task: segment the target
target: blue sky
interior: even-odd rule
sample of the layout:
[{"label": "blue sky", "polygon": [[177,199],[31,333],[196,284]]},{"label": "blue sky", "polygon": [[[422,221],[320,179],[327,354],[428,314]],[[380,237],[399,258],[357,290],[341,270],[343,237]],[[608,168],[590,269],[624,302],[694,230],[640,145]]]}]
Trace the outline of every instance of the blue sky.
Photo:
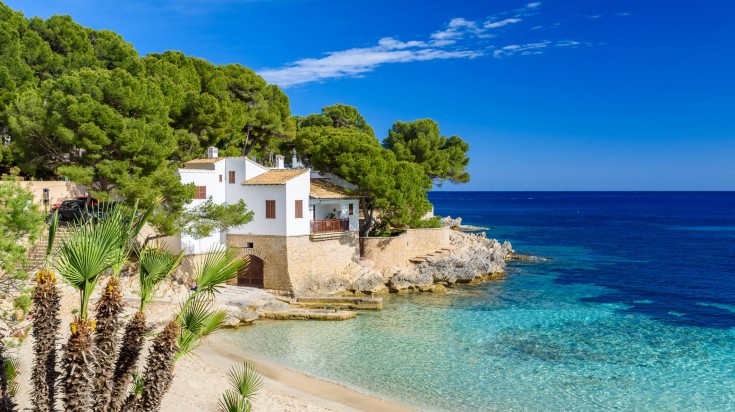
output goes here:
[{"label": "blue sky", "polygon": [[169,0],[165,1],[13,0],[5,3],[28,16],[67,14],[88,27],[118,31],[143,54],[174,49],[218,63],[241,63],[284,87],[291,99],[293,114],[317,113],[322,106],[339,103],[357,106],[382,139],[394,121],[430,117],[438,121],[443,134],[461,136],[471,144],[471,183],[459,186],[444,185],[449,190],[735,190],[735,24],[735,2],[709,0],[691,1],[653,0],[440,1],[360,0]]}]

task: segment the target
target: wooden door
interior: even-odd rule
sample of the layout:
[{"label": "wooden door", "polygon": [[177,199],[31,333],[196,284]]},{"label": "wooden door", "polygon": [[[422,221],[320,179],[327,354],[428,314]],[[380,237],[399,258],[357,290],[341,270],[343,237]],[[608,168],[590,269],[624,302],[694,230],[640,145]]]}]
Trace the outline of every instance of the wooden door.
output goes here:
[{"label": "wooden door", "polygon": [[237,282],[237,286],[243,286],[260,288],[264,288],[264,261],[260,258],[253,255],[248,255],[249,263],[238,273]]}]

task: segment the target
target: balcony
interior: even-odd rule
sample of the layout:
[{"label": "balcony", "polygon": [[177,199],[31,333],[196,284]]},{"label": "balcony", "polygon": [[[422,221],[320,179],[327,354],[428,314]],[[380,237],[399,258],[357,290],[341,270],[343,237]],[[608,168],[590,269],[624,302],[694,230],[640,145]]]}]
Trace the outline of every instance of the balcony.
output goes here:
[{"label": "balcony", "polygon": [[349,219],[337,219],[315,220],[311,220],[311,233],[314,234],[327,233],[344,232],[349,231]]}]

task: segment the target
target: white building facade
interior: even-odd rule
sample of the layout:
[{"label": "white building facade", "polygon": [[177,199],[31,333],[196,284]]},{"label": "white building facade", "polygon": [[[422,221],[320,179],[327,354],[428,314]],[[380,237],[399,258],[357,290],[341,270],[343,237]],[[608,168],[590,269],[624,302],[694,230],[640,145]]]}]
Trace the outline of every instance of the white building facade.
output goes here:
[{"label": "white building facade", "polygon": [[[284,168],[282,156],[277,156],[277,168],[268,168],[244,157],[219,158],[216,148],[210,148],[206,159],[188,161],[179,172],[182,183],[196,186],[196,196],[187,208],[197,207],[208,199],[217,204],[233,204],[243,200],[254,217],[248,224],[215,233],[199,240],[189,236],[181,236],[181,247],[189,255],[203,254],[219,245],[237,246],[249,260],[248,272],[238,276],[238,285],[260,287],[293,293],[324,271],[331,272],[359,259],[359,198],[351,194],[349,189],[334,183],[330,177],[312,173],[308,168]],[[335,267],[327,268],[322,265],[309,265],[303,256],[323,256],[337,263]],[[340,254],[338,258],[330,257],[335,253]]]}]

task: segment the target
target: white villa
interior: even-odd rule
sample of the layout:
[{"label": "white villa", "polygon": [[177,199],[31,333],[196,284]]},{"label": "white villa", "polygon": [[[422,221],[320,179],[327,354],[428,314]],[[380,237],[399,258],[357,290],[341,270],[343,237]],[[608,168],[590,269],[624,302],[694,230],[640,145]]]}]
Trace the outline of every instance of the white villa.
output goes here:
[{"label": "white villa", "polygon": [[[268,168],[244,157],[219,157],[217,148],[208,148],[208,158],[189,161],[178,171],[182,182],[196,185],[195,199],[186,207],[195,207],[210,197],[216,204],[231,204],[243,200],[255,216],[250,223],[200,239],[182,236],[181,246],[190,256],[205,253],[215,245],[226,245],[240,248],[242,256],[250,258],[249,268],[238,276],[237,285],[260,287],[292,293],[296,287],[303,287],[312,278],[339,273],[324,274],[324,270],[338,271],[359,259],[359,199],[348,192],[350,184],[334,176],[324,176],[302,167],[285,168],[283,156],[276,156],[276,168]],[[294,155],[293,165],[300,165]]]}]

